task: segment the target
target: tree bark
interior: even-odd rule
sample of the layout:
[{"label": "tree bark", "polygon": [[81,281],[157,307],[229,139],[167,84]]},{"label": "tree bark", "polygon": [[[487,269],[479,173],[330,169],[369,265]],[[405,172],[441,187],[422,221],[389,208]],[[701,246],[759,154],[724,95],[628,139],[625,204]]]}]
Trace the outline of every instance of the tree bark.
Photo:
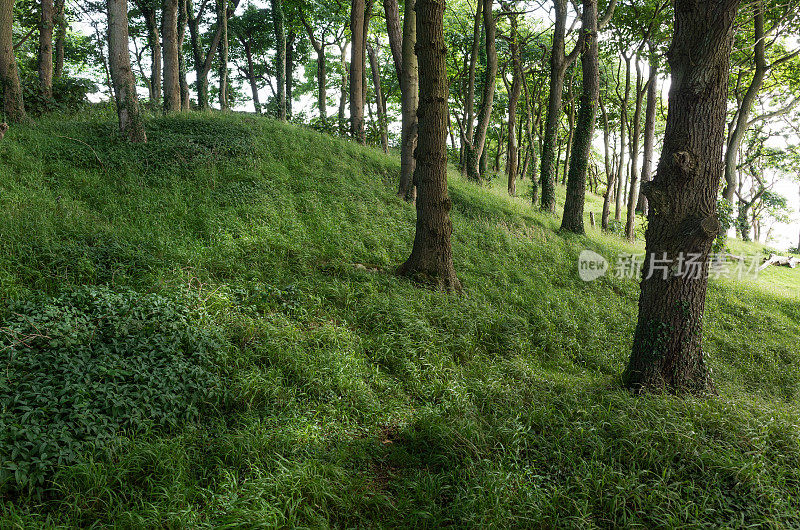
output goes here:
[{"label": "tree bark", "polygon": [[602,98],[599,98],[599,104],[601,109],[604,131],[604,156],[606,179],[607,186],[604,195],[603,208],[601,218],[601,229],[605,231],[609,230],[610,204],[614,195],[616,175],[611,160],[609,153],[610,135],[610,130],[607,112]]},{"label": "tree bark", "polygon": [[255,109],[256,113],[261,114],[261,106],[257,83],[256,82],[256,77],[254,73],[254,63],[252,53],[251,44],[249,40],[243,40],[242,43],[245,53],[248,71],[248,79],[250,86]]},{"label": "tree bark", "polygon": [[135,4],[141,13],[144,19],[147,32],[147,45],[150,50],[151,56],[151,73],[149,87],[149,94],[151,102],[159,105],[161,101],[161,74],[162,66],[161,43],[156,10],[155,6],[148,0],[135,0]]},{"label": "tree bark", "polygon": [[498,65],[496,47],[496,21],[492,10],[493,0],[483,0],[483,12],[486,58],[487,63],[483,86],[481,106],[478,115],[478,121],[472,146],[468,151],[468,177],[475,182],[480,182],[484,172],[480,160],[484,155],[487,134],[492,112]]},{"label": "tree bark", "polygon": [[183,52],[188,16],[188,11],[187,0],[179,0],[178,21],[178,48],[179,52],[178,57],[179,83],[181,98],[181,110],[186,111],[190,110],[190,97],[189,88],[186,76],[187,70],[185,56]]},{"label": "tree bark", "polygon": [[164,108],[165,112],[176,112],[181,110],[181,103],[179,73],[179,55],[177,26],[178,14],[178,0],[163,0],[162,9],[163,67],[163,86]]},{"label": "tree bark", "polygon": [[0,0],[0,88],[2,89],[4,108],[6,119],[9,123],[17,123],[25,120],[26,116],[22,89],[19,77],[17,65],[13,47],[13,14],[14,0]]},{"label": "tree bark", "polygon": [[581,59],[583,79],[579,113],[573,143],[574,154],[569,169],[565,204],[561,229],[578,234],[584,234],[584,212],[586,188],[586,179],[588,164],[594,132],[600,85],[598,31],[598,0],[584,0],[582,16],[583,51]]},{"label": "tree bark", "polygon": [[287,118],[291,118],[293,111],[293,87],[295,63],[295,45],[297,37],[295,30],[291,28],[287,36],[286,59],[286,69],[285,73],[286,79],[286,106]]},{"label": "tree bark", "polygon": [[417,113],[419,101],[419,84],[418,59],[415,50],[417,39],[417,30],[415,4],[415,0],[405,0],[403,27],[402,56],[401,103],[402,122],[401,139],[401,171],[398,191],[398,195],[411,203],[416,199],[416,188],[414,182],[414,176],[416,164],[415,151],[417,144],[418,128]]},{"label": "tree bark", "polygon": [[39,76],[40,88],[43,96],[48,99],[52,98],[53,80],[53,40],[54,18],[54,7],[53,0],[41,0],[41,12],[39,28],[38,71]]},{"label": "tree bark", "polygon": [[416,0],[417,22],[417,51],[420,63],[419,137],[417,151],[417,164],[414,177],[418,190],[416,231],[413,248],[410,257],[398,270],[398,274],[431,284],[448,291],[460,291],[461,286],[454,269],[451,244],[452,225],[449,213],[452,204],[447,190],[447,160],[446,139],[448,127],[448,101],[449,89],[446,68],[446,48],[444,38],[443,16],[445,5],[445,0]]},{"label": "tree bark", "polygon": [[[708,259],[720,226],[717,216],[717,193],[723,172],[722,152],[724,144],[729,65],[734,21],[740,0],[680,0],[675,3],[675,29],[669,59],[672,75],[664,148],[655,178],[642,189],[651,204],[646,235],[646,255],[645,274],[641,284],[638,321],[629,365],[622,376],[625,386],[637,390],[664,390],[700,393],[713,392],[714,388],[702,351],[702,324],[707,286]],[[697,258],[701,264],[696,278],[678,271],[680,256]],[[667,264],[664,273],[647,263],[665,258]]]},{"label": "tree bark", "polygon": [[135,82],[130,62],[128,24],[127,0],[107,0],[109,65],[118,115],[120,131],[132,142],[146,142],[147,140],[137,98]]},{"label": "tree bark", "polygon": [[620,108],[620,142],[619,163],[617,169],[617,186],[615,200],[615,221],[621,221],[621,213],[625,190],[625,166],[626,134],[628,118],[627,108],[629,100],[630,89],[631,57],[625,57],[626,66],[625,89],[624,95]]},{"label": "tree bark", "polygon": [[348,43],[345,41],[343,45],[339,44],[340,56],[340,62],[342,75],[338,114],[339,131],[341,135],[346,134],[348,128],[346,123],[345,114],[346,109],[349,83],[349,70],[346,59],[345,51],[347,47]]}]

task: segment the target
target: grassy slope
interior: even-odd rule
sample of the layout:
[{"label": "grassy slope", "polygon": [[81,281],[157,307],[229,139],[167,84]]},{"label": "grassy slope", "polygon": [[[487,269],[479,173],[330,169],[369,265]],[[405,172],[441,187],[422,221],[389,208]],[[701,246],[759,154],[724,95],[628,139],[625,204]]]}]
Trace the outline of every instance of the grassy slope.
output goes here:
[{"label": "grassy slope", "polygon": [[[187,115],[149,121],[150,144],[130,147],[115,139],[111,117],[86,115],[67,120],[43,119],[33,128],[12,128],[0,148],[0,297],[23,297],[37,291],[54,292],[74,284],[100,284],[160,292],[189,287],[229,337],[231,346],[218,360],[229,381],[230,395],[216,415],[176,436],[139,438],[119,453],[61,471],[45,500],[24,496],[1,504],[0,525],[83,525],[98,521],[129,526],[423,526],[554,526],[800,525],[800,355],[800,277],[796,271],[769,269],[756,282],[718,281],[711,286],[704,339],[721,397],[705,400],[630,395],[617,387],[635,324],[638,287],[634,281],[608,277],[587,285],[577,278],[575,263],[581,250],[588,247],[608,256],[642,250],[592,230],[586,238],[557,235],[557,220],[534,211],[524,199],[507,199],[499,185],[489,190],[452,178],[455,263],[467,292],[459,297],[421,290],[389,273],[408,254],[413,236],[414,209],[393,195],[397,159],[303,129],[253,117]],[[358,263],[381,269],[372,273],[352,266]]]}]

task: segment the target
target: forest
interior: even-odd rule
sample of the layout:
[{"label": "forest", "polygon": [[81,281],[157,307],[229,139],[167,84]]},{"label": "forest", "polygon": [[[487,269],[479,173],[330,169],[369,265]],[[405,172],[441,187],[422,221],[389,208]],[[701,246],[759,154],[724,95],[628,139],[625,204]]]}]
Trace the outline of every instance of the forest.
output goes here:
[{"label": "forest", "polygon": [[0,0],[0,363],[0,528],[797,528],[800,520],[800,1],[781,0]]}]

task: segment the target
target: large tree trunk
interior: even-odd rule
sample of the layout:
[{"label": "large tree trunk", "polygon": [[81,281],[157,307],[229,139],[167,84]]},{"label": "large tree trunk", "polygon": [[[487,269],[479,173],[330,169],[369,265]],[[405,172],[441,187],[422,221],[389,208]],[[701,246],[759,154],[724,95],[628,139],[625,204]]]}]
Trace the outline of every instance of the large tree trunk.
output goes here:
[{"label": "large tree trunk", "polygon": [[635,241],[635,224],[636,214],[635,209],[638,201],[639,181],[639,168],[638,164],[639,146],[639,139],[641,131],[641,121],[642,103],[644,92],[642,85],[643,82],[638,55],[636,58],[636,94],[633,130],[631,137],[630,171],[629,190],[627,206],[626,229],[626,238],[630,241]]},{"label": "large tree trunk", "polygon": [[473,36],[468,72],[467,91],[465,95],[465,117],[464,152],[461,162],[461,166],[462,175],[466,175],[468,170],[469,160],[475,156],[474,152],[474,127],[475,115],[474,111],[475,89],[476,68],[480,51],[480,41],[482,24],[483,0],[476,2],[476,11],[474,19]]},{"label": "large tree trunk", "polygon": [[496,47],[496,21],[492,10],[493,0],[483,0],[483,14],[485,41],[486,59],[487,63],[484,78],[481,106],[478,115],[478,121],[472,148],[468,150],[468,177],[475,182],[480,182],[484,172],[480,160],[484,155],[487,134],[492,112],[497,74],[498,65]]},{"label": "large tree trunk", "polygon": [[179,54],[177,25],[178,17],[178,0],[163,0],[162,9],[163,68],[163,86],[164,108],[165,112],[175,112],[181,110],[181,102],[179,72]]},{"label": "large tree trunk", "polygon": [[418,190],[416,231],[412,253],[406,262],[398,268],[398,274],[433,284],[448,291],[459,291],[461,287],[453,265],[451,242],[452,226],[449,214],[451,206],[447,188],[447,161],[446,138],[448,127],[448,109],[447,105],[449,90],[446,69],[446,48],[444,38],[443,18],[445,2],[441,0],[416,0],[417,22],[417,51],[421,65],[420,72],[419,136],[417,151],[417,165],[414,176]]},{"label": "large tree trunk", "polygon": [[517,27],[517,19],[515,15],[511,15],[510,19],[511,31],[511,38],[510,47],[512,58],[512,70],[513,68],[511,89],[509,95],[508,133],[507,148],[507,162],[506,167],[508,187],[508,193],[512,196],[516,196],[516,183],[518,167],[518,157],[519,157],[516,133],[516,123],[517,105],[521,94],[523,73],[521,63]]},{"label": "large tree trunk", "polygon": [[[653,168],[653,155],[655,140],[656,114],[656,106],[658,94],[657,86],[658,59],[653,50],[650,50],[650,69],[647,93],[647,102],[645,114],[644,147],[643,162],[641,178],[642,185],[651,180]],[[637,206],[637,210],[646,216],[648,212],[648,204],[647,199],[644,194],[640,193]]]},{"label": "large tree trunk", "polygon": [[[641,285],[638,320],[630,361],[622,377],[626,386],[637,390],[648,389],[706,393],[714,389],[702,350],[703,318],[707,286],[708,259],[720,226],[717,216],[717,193],[723,172],[722,151],[724,146],[729,63],[733,26],[739,0],[683,0],[675,2],[675,29],[669,59],[672,75],[664,148],[655,178],[642,189],[652,206],[648,219],[645,273]],[[696,275],[686,274],[686,264],[681,258],[697,258],[700,264]],[[654,259],[663,264],[663,268],[653,267]]]},{"label": "large tree trunk", "polygon": [[65,13],[65,0],[56,0],[54,4],[54,17],[56,29],[55,52],[53,75],[53,79],[59,79],[63,76],[64,60],[64,55],[67,27]]},{"label": "large tree trunk", "polygon": [[414,176],[416,164],[415,151],[417,145],[418,127],[417,114],[419,99],[419,85],[418,60],[415,49],[417,38],[417,30],[415,6],[414,0],[405,0],[403,27],[402,56],[401,103],[402,120],[401,141],[401,171],[398,191],[398,195],[411,203],[416,199],[416,190],[414,182]]},{"label": "large tree trunk", "polygon": [[23,96],[16,60],[13,48],[13,14],[14,0],[0,0],[0,88],[3,95],[5,118],[9,123],[17,123],[26,119]]},{"label": "large tree trunk", "polygon": [[384,153],[388,153],[388,138],[386,108],[382,93],[380,75],[380,70],[378,64],[378,60],[376,51],[370,44],[366,44],[369,57],[370,65],[378,115],[379,126],[381,137],[381,142]]},{"label": "large tree trunk", "polygon": [[217,18],[217,27],[221,29],[221,35],[219,47],[218,66],[218,70],[219,92],[218,96],[220,105],[220,110],[225,111],[229,110],[228,93],[228,69],[229,47],[227,16],[227,0],[217,0],[216,10]]},{"label": "large tree trunk", "polygon": [[143,142],[147,141],[136,93],[136,86],[130,62],[128,24],[127,0],[107,0],[109,63],[119,121],[120,131],[132,142]]},{"label": "large tree trunk", "polygon": [[763,0],[755,0],[752,4],[754,15],[754,56],[755,70],[750,84],[739,106],[734,129],[729,139],[725,156],[725,186],[723,190],[723,197],[732,205],[734,201],[734,197],[737,186],[737,168],[739,148],[748,128],[751,110],[765,79],[769,69],[765,55],[765,46],[764,9]]},{"label": "large tree trunk", "polygon": [[366,143],[364,111],[364,89],[365,45],[365,34],[364,27],[366,7],[365,0],[352,0],[351,5],[350,27],[352,39],[351,46],[350,76],[350,127],[352,137],[362,145]]},{"label": "large tree trunk", "polygon": [[53,40],[54,18],[54,7],[53,0],[41,0],[41,12],[39,28],[38,71],[39,76],[40,88],[43,96],[48,99],[52,98],[53,70]]},{"label": "large tree trunk", "polygon": [[578,234],[585,233],[583,218],[585,201],[587,168],[595,126],[595,119],[598,102],[600,77],[599,72],[599,50],[597,37],[598,27],[598,0],[583,0],[582,27],[584,37],[582,58],[581,58],[583,79],[579,113],[573,143],[574,152],[569,169],[566,197],[561,229]]}]

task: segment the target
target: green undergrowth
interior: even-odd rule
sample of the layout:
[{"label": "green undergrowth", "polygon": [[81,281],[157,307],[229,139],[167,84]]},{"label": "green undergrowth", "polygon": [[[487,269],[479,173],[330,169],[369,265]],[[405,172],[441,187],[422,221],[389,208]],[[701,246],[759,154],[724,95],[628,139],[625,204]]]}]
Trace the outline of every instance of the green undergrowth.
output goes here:
[{"label": "green undergrowth", "polygon": [[[585,238],[558,233],[558,220],[529,206],[525,180],[516,199],[507,197],[500,182],[480,188],[451,174],[454,257],[465,291],[460,297],[421,289],[391,273],[411,251],[415,209],[395,196],[398,159],[308,130],[249,115],[194,114],[149,118],[147,145],[129,145],[117,138],[113,116],[90,110],[69,119],[45,118],[30,126],[12,128],[0,146],[0,294],[3,310],[18,315],[0,324],[0,355],[13,376],[0,381],[0,455],[5,483],[0,526],[245,527],[719,527],[800,525],[800,356],[800,278],[795,270],[771,268],[755,279],[712,281],[705,323],[706,350],[720,396],[707,399],[631,395],[618,386],[635,327],[638,284],[610,275],[587,284],[577,276],[578,254],[590,248],[610,260],[643,248],[590,228]],[[24,383],[61,392],[78,376],[88,381],[94,413],[67,420],[99,434],[94,438],[74,429],[75,455],[60,462],[50,454],[35,485],[16,479],[10,465],[35,458],[11,454],[10,428],[26,429],[21,412],[1,399]],[[34,335],[58,332],[76,342],[73,350],[37,338],[30,346],[12,342],[15,325]],[[38,429],[51,429],[57,419],[34,407]],[[127,377],[144,377],[132,386],[158,396],[138,402]],[[586,208],[598,217],[602,200],[591,196]],[[72,302],[89,292],[94,302],[78,307]],[[92,361],[73,367],[69,351]],[[101,409],[118,398],[124,409]],[[19,362],[37,366],[26,374]]]}]

